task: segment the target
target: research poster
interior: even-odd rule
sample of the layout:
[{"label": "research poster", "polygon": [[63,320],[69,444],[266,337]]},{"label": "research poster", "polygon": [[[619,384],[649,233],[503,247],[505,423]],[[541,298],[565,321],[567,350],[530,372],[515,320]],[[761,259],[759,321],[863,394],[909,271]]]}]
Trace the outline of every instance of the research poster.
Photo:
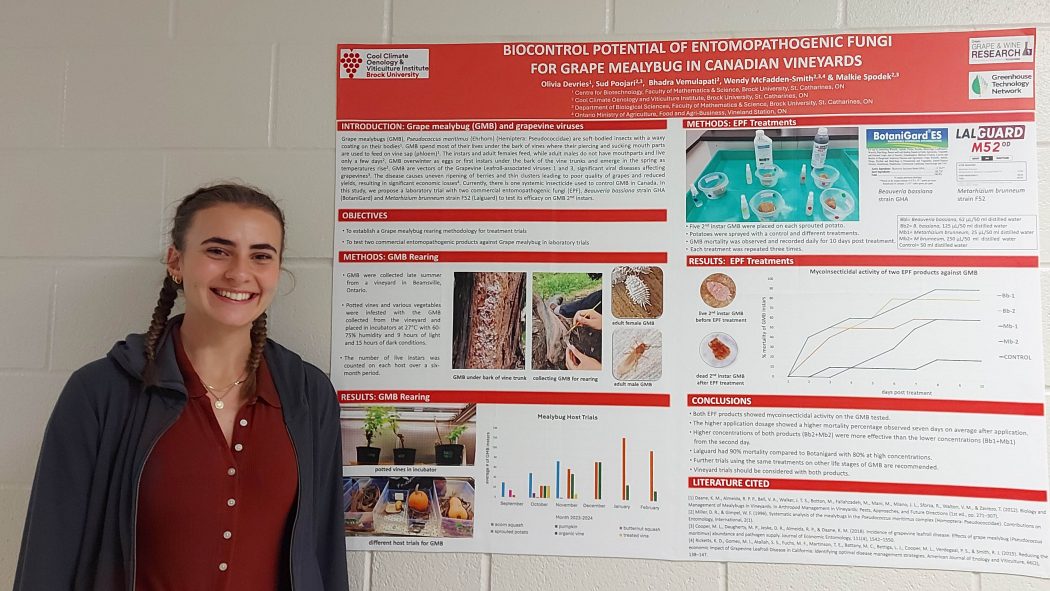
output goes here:
[{"label": "research poster", "polygon": [[1035,29],[685,40],[431,45],[339,45],[336,54],[336,180],[331,369],[341,402],[346,543],[352,549],[513,553],[934,568],[1047,576],[1047,458],[1039,290],[1034,72]]}]

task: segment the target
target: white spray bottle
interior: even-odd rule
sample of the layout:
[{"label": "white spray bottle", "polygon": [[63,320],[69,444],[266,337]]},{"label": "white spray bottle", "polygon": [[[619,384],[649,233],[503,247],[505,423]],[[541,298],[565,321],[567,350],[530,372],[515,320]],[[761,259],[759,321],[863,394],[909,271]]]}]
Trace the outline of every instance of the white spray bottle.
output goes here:
[{"label": "white spray bottle", "polygon": [[773,145],[772,140],[765,135],[764,130],[760,129],[756,131],[756,136],[754,140],[754,146],[757,169],[768,168],[773,166]]},{"label": "white spray bottle", "polygon": [[811,169],[817,169],[823,167],[825,163],[828,148],[830,141],[827,127],[819,127],[817,133],[814,137],[811,158]]}]

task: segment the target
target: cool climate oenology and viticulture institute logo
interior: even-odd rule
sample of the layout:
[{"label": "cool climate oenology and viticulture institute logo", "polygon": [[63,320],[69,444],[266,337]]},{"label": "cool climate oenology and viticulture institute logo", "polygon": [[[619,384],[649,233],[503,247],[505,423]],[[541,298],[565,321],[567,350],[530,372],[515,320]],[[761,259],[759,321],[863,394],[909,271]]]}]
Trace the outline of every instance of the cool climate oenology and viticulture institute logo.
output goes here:
[{"label": "cool climate oenology and viticulture institute logo", "polygon": [[340,78],[352,78],[362,64],[362,57],[356,50],[348,49],[344,49],[341,53],[339,62],[340,74]]},{"label": "cool climate oenology and viticulture institute logo", "polygon": [[429,49],[384,48],[379,49],[339,48],[339,79],[429,79]]}]

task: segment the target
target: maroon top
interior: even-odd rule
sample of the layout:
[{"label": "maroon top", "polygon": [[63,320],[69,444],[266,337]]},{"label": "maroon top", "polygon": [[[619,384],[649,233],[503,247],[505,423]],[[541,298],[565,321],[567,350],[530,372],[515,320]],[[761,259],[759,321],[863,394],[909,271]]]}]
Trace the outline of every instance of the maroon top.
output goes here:
[{"label": "maroon top", "polygon": [[230,446],[226,443],[206,392],[183,349],[178,328],[173,332],[177,359],[190,398],[179,419],[159,438],[144,467],[139,488],[139,504],[137,514],[136,589],[140,591],[165,591],[179,589],[237,591],[282,590],[290,588],[288,548],[299,476],[295,453],[284,423],[279,399],[265,359],[257,369],[257,394],[238,411]]}]

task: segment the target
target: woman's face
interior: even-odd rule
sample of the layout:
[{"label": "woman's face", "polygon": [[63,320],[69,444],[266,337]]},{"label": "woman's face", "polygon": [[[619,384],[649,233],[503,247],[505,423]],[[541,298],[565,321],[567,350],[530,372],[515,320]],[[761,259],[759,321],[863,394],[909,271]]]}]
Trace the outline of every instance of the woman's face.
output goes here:
[{"label": "woman's face", "polygon": [[186,302],[186,315],[200,321],[234,328],[247,327],[265,311],[273,299],[279,279],[281,243],[281,225],[272,214],[262,209],[231,204],[219,204],[196,212],[186,233],[183,251],[168,247],[168,273],[181,280]]}]

